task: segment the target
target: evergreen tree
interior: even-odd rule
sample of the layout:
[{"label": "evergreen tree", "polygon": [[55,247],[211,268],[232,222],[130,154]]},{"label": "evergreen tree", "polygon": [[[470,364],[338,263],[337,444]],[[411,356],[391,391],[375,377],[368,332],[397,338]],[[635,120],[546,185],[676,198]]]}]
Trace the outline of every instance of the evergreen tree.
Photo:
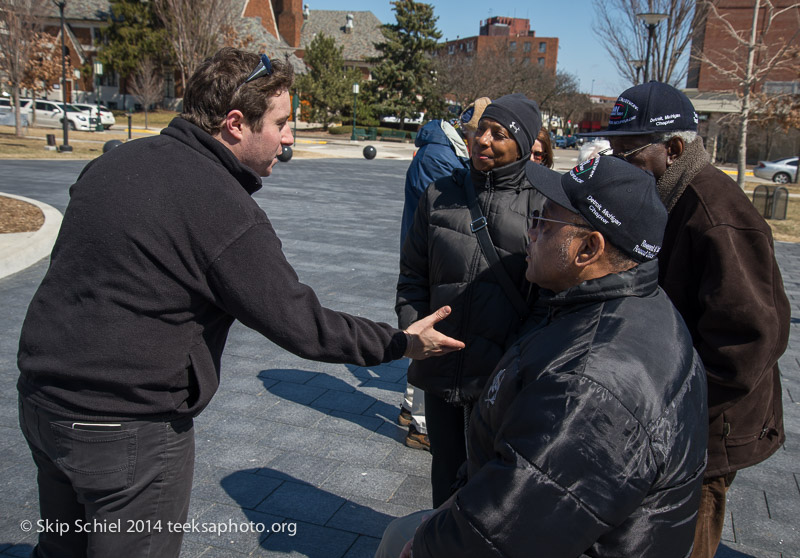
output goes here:
[{"label": "evergreen tree", "polygon": [[325,129],[345,112],[352,115],[352,85],[361,81],[358,70],[344,70],[343,47],[337,46],[334,38],[318,32],[305,52],[304,61],[309,68],[309,72],[299,77],[296,85],[304,99],[310,103],[310,116],[313,121],[323,124]]},{"label": "evergreen tree", "polygon": [[103,30],[104,37],[99,49],[98,58],[104,65],[104,72],[117,72],[121,77],[126,78],[135,74],[142,59],[147,58],[157,60],[162,64],[167,61],[168,48],[164,29],[155,13],[153,3],[136,0],[111,0],[110,5],[110,14]]},{"label": "evergreen tree", "polygon": [[386,115],[395,115],[402,119],[414,118],[418,112],[427,111],[428,118],[442,117],[445,110],[445,103],[437,84],[434,63],[431,56],[441,35],[436,26],[437,19],[434,15],[433,6],[411,0],[397,0],[392,2],[397,23],[381,26],[385,41],[374,46],[382,54],[371,61],[377,64],[372,71],[379,111]]}]

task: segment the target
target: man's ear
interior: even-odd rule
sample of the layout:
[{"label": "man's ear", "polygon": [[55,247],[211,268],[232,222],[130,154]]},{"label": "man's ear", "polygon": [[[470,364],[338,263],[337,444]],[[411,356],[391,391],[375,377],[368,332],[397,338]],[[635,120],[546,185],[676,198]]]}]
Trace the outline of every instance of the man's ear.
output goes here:
[{"label": "man's ear", "polygon": [[668,157],[667,162],[668,166],[681,156],[684,150],[685,146],[683,139],[679,137],[672,137],[667,143],[667,155]]},{"label": "man's ear", "polygon": [[222,124],[221,133],[236,141],[241,141],[243,136],[244,117],[241,111],[235,109],[228,112]]},{"label": "man's ear", "polygon": [[598,262],[605,252],[605,240],[602,234],[597,231],[593,231],[584,237],[583,237],[574,262],[578,268],[584,269]]}]

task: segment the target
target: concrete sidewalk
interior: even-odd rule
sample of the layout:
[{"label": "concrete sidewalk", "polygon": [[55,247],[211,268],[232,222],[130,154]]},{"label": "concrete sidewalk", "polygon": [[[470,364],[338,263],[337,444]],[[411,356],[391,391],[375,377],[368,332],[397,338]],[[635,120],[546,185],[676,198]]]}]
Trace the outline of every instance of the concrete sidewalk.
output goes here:
[{"label": "concrete sidewalk", "polygon": [[[369,368],[309,362],[291,355],[237,323],[232,329],[223,358],[221,386],[208,409],[197,419],[197,454],[190,517],[199,531],[185,535],[182,557],[193,558],[256,556],[371,557],[385,526],[393,517],[430,506],[429,455],[403,446],[404,430],[395,424],[405,383],[406,361]],[[279,166],[254,198],[266,211],[283,242],[284,250],[303,282],[312,286],[326,306],[394,324],[393,302],[398,267],[399,229],[406,161],[361,159],[298,159]],[[739,473],[729,494],[729,513],[719,558],[800,556],[800,536],[797,518],[800,513],[800,296],[800,245],[778,243],[777,252],[793,311],[791,345],[781,360],[787,443],[768,461]],[[0,280],[0,449],[0,556],[28,556],[36,537],[22,528],[38,518],[35,469],[17,424],[16,355],[20,327],[28,304],[47,268],[46,260]],[[78,161],[0,161],[0,190],[38,200],[63,212],[68,199],[67,190],[85,163]],[[230,528],[235,524],[239,533],[201,533],[199,528]]]}]

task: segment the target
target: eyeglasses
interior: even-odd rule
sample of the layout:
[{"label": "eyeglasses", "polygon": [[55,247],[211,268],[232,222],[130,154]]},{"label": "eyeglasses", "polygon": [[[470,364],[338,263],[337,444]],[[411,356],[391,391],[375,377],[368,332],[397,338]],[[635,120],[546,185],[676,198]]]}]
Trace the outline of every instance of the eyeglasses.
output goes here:
[{"label": "eyeglasses", "polygon": [[540,221],[550,222],[573,226],[589,230],[595,230],[591,226],[578,223],[571,222],[541,217],[539,210],[533,210],[530,214],[530,218],[532,222],[530,228],[534,229],[538,228]]},{"label": "eyeglasses", "polygon": [[535,160],[543,160],[545,153],[540,151],[533,151],[532,154]]},{"label": "eyeglasses", "polygon": [[619,153],[612,153],[612,147],[599,152],[597,155],[600,156],[611,156],[616,157],[628,162],[628,158],[638,152],[643,150],[648,147],[656,144],[656,142],[652,142],[625,152]]},{"label": "eyeglasses", "polygon": [[273,67],[269,58],[266,54],[261,54],[259,63],[247,79],[239,85],[234,92],[234,94],[244,85],[260,77],[269,76],[273,73]]}]

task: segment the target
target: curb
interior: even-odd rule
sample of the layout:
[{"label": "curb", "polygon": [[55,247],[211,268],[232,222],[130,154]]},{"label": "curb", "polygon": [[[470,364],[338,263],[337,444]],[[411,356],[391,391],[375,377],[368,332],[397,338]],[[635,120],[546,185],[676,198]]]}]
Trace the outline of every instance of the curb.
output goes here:
[{"label": "curb", "polygon": [[29,203],[40,208],[44,215],[44,223],[37,231],[31,232],[0,234],[0,279],[18,272],[32,265],[45,257],[49,257],[61,226],[62,216],[58,210],[51,206],[35,200],[11,194],[0,192],[0,195]]}]

